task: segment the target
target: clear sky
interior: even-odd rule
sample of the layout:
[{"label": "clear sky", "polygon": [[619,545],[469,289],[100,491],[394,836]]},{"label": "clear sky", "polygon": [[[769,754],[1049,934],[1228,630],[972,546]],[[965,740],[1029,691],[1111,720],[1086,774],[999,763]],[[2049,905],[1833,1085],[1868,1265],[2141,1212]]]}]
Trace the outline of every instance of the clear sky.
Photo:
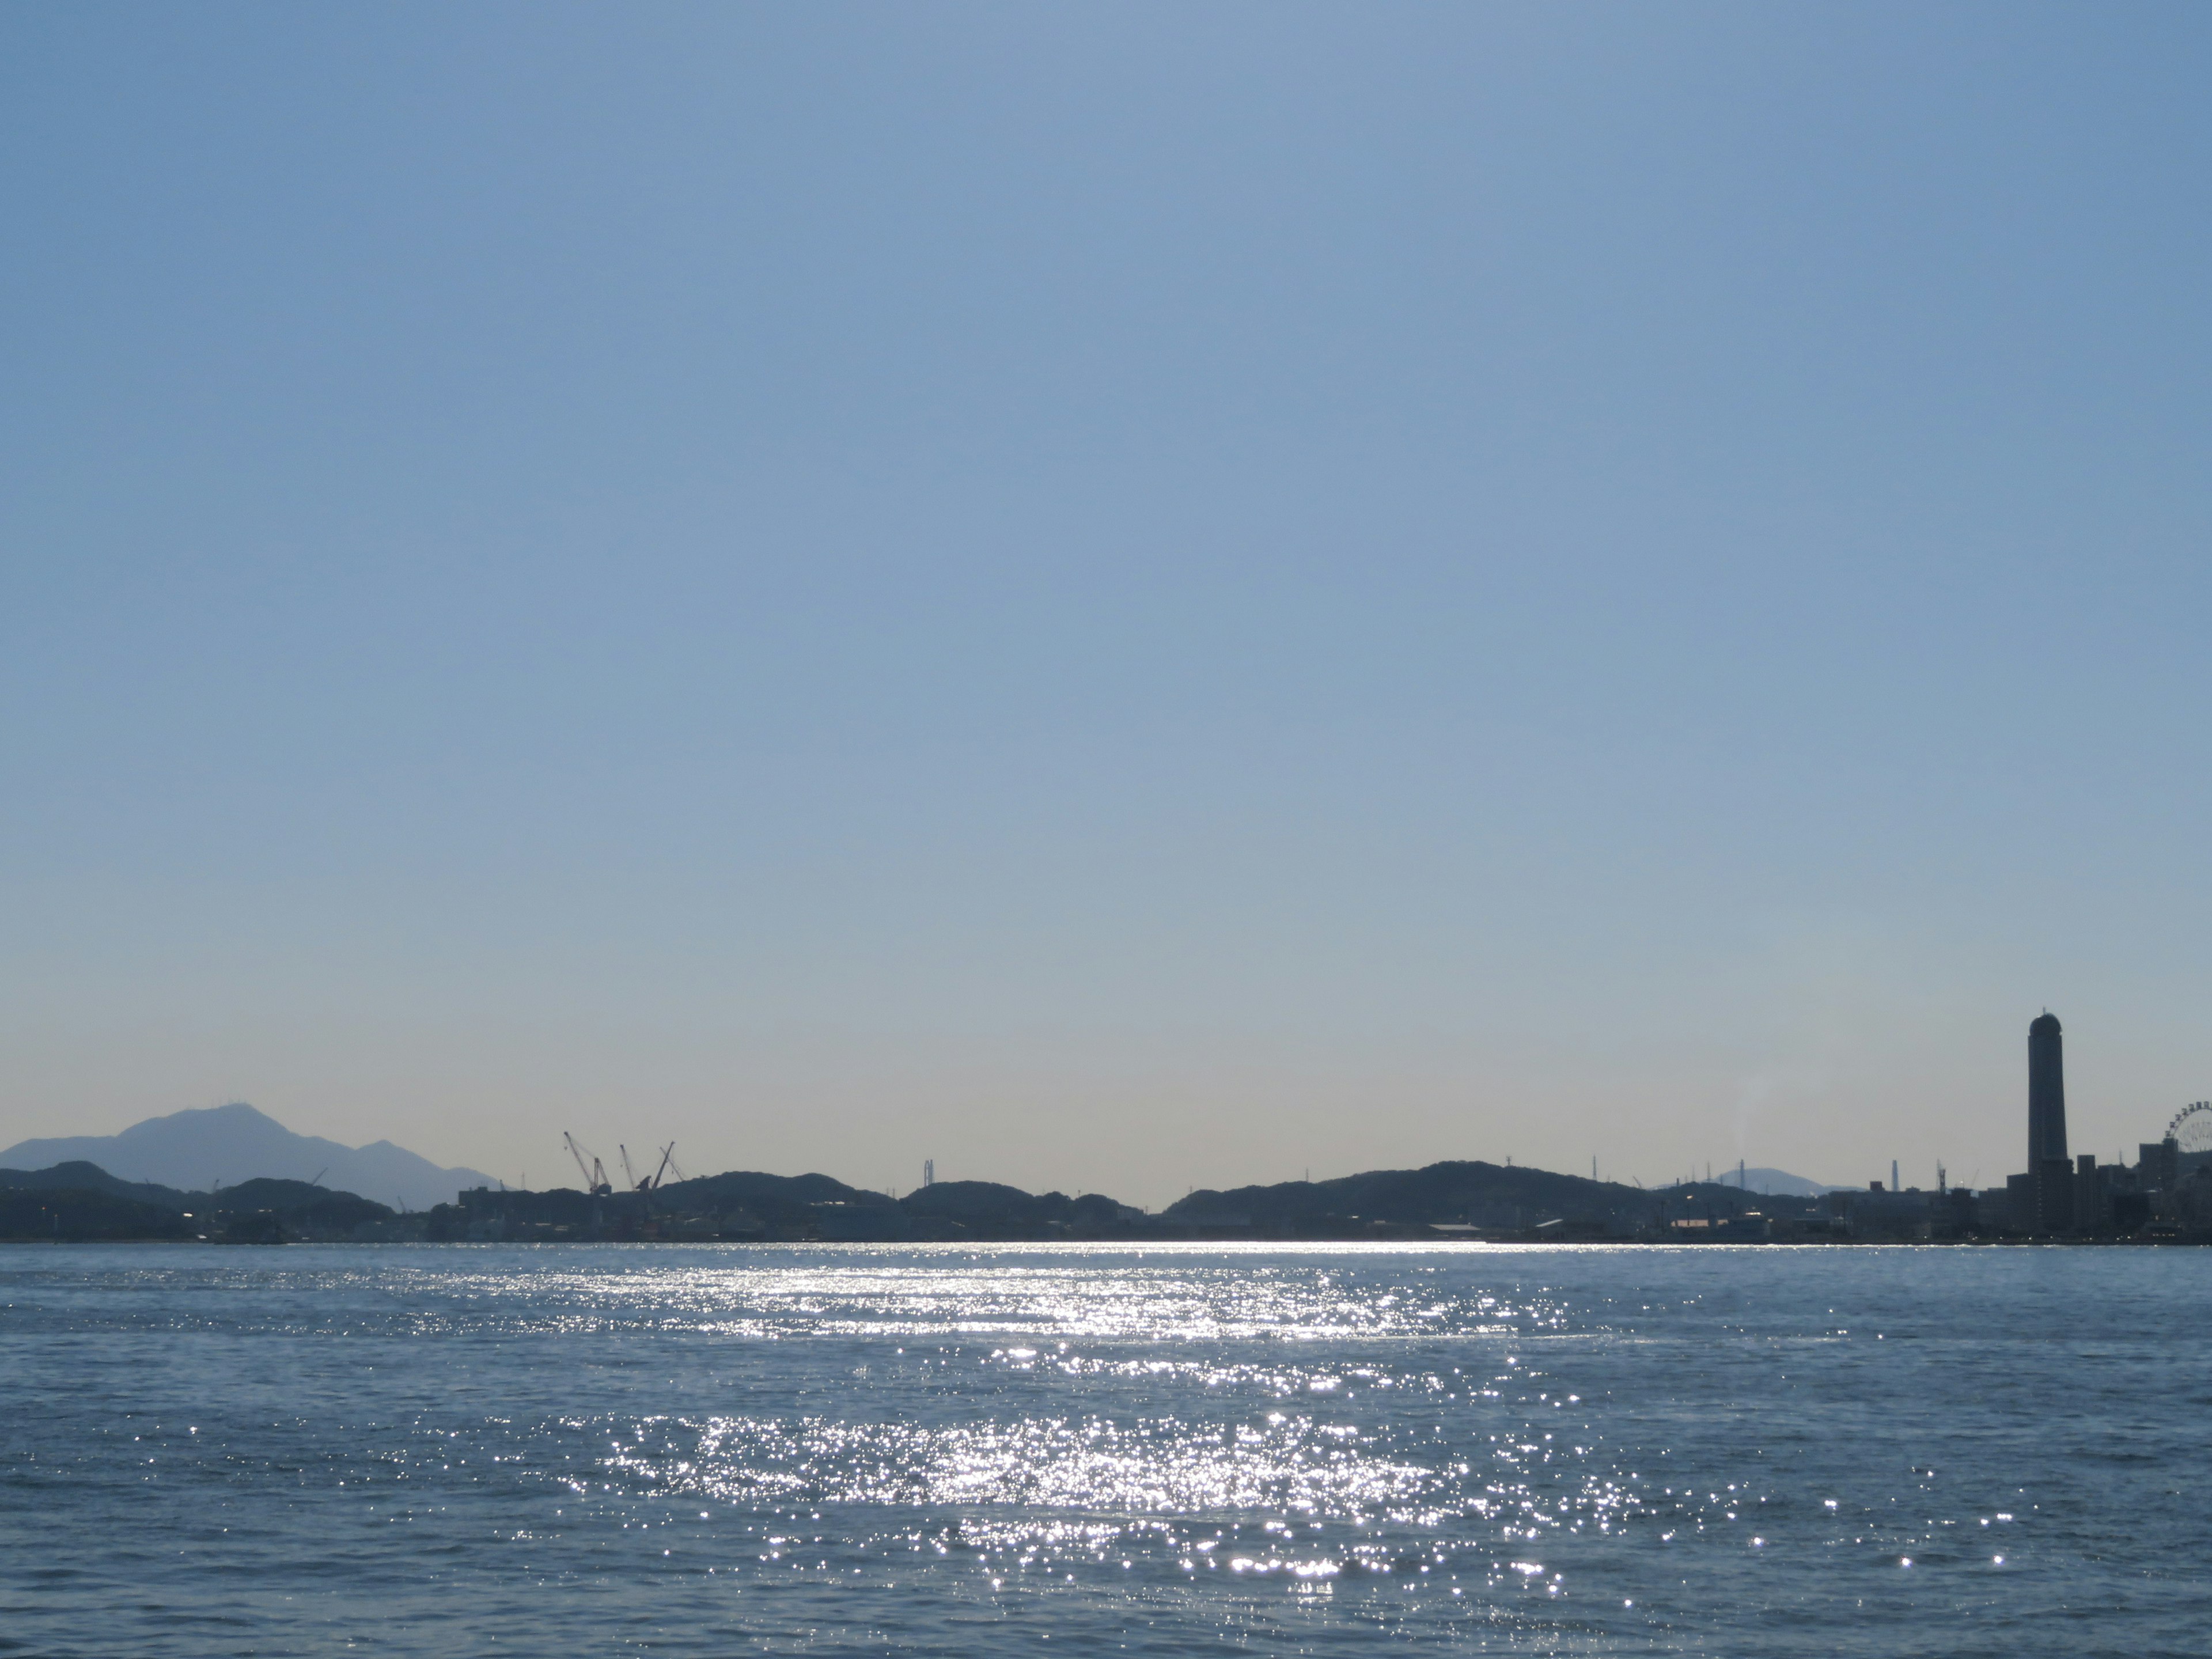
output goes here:
[{"label": "clear sky", "polygon": [[566,1129],[604,1151],[673,1139],[690,1169],[820,1170],[878,1188],[960,1176],[1164,1201],[1188,1188],[1481,1156],[1656,1181],[1742,1158],[1826,1179],[1999,1179],[2024,1163],[2027,1023],[2047,1004],[2066,1022],[2074,1144],[2108,1158],[2212,1089],[2211,11],[2202,5],[1216,6],[8,6],[0,25],[0,1144],[244,1097],[293,1127],[550,1182]]}]

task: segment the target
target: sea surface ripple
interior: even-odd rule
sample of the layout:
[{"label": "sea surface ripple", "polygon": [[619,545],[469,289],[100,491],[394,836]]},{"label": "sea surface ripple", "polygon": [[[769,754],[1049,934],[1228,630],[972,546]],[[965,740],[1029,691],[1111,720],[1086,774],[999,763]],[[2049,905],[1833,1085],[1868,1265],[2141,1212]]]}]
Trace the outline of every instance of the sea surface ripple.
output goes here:
[{"label": "sea surface ripple", "polygon": [[10,1247],[0,1253],[0,1652],[46,1656],[377,1654],[1346,1654],[1410,1650],[1796,1656],[2201,1654],[2212,1648],[2212,1576],[2204,1560],[2212,1376],[2212,1254],[2194,1249],[1345,1247]]}]

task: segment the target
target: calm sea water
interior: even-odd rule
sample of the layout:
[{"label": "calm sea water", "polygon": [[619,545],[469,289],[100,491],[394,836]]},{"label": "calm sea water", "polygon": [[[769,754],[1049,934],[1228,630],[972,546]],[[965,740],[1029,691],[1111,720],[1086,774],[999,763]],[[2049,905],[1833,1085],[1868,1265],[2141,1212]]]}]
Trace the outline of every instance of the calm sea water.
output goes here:
[{"label": "calm sea water", "polygon": [[2111,1249],[483,1247],[249,1249],[25,1247],[0,1250],[0,1650],[44,1655],[1005,1653],[1690,1652],[1781,1656],[2202,1654],[2212,1650],[2212,1251]]}]

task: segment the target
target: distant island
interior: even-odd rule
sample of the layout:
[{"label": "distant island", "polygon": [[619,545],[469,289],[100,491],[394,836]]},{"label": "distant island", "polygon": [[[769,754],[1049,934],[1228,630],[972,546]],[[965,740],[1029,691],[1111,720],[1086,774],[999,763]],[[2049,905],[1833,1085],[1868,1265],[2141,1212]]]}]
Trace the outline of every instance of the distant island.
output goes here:
[{"label": "distant island", "polygon": [[[649,1242],[828,1243],[1454,1240],[1502,1243],[1855,1243],[2000,1242],[2043,1237],[2004,1208],[2004,1189],[1776,1194],[1713,1181],[1652,1189],[1520,1166],[1461,1160],[1331,1179],[1196,1192],[1156,1214],[1096,1194],[1036,1194],[990,1182],[936,1181],[899,1197],[856,1188],[828,1176],[738,1171],[629,1189],[525,1191],[483,1184],[424,1210],[404,1210],[305,1181],[261,1177],[201,1193],[122,1179],[86,1161],[30,1171],[0,1170],[0,1239],[13,1242],[165,1241],[246,1244],[322,1242],[535,1243]],[[2212,1169],[2064,1237],[2081,1242],[2212,1242]]]}]

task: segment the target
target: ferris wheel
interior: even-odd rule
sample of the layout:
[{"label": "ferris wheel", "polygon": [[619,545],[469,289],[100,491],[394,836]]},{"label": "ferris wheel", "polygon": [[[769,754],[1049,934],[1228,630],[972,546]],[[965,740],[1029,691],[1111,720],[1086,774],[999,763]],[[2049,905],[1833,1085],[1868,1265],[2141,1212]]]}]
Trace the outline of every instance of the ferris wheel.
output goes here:
[{"label": "ferris wheel", "polygon": [[2212,1152],[2212,1101],[2199,1101],[2185,1106],[2170,1122],[2166,1132],[2166,1138],[2175,1142],[2182,1154]]}]

